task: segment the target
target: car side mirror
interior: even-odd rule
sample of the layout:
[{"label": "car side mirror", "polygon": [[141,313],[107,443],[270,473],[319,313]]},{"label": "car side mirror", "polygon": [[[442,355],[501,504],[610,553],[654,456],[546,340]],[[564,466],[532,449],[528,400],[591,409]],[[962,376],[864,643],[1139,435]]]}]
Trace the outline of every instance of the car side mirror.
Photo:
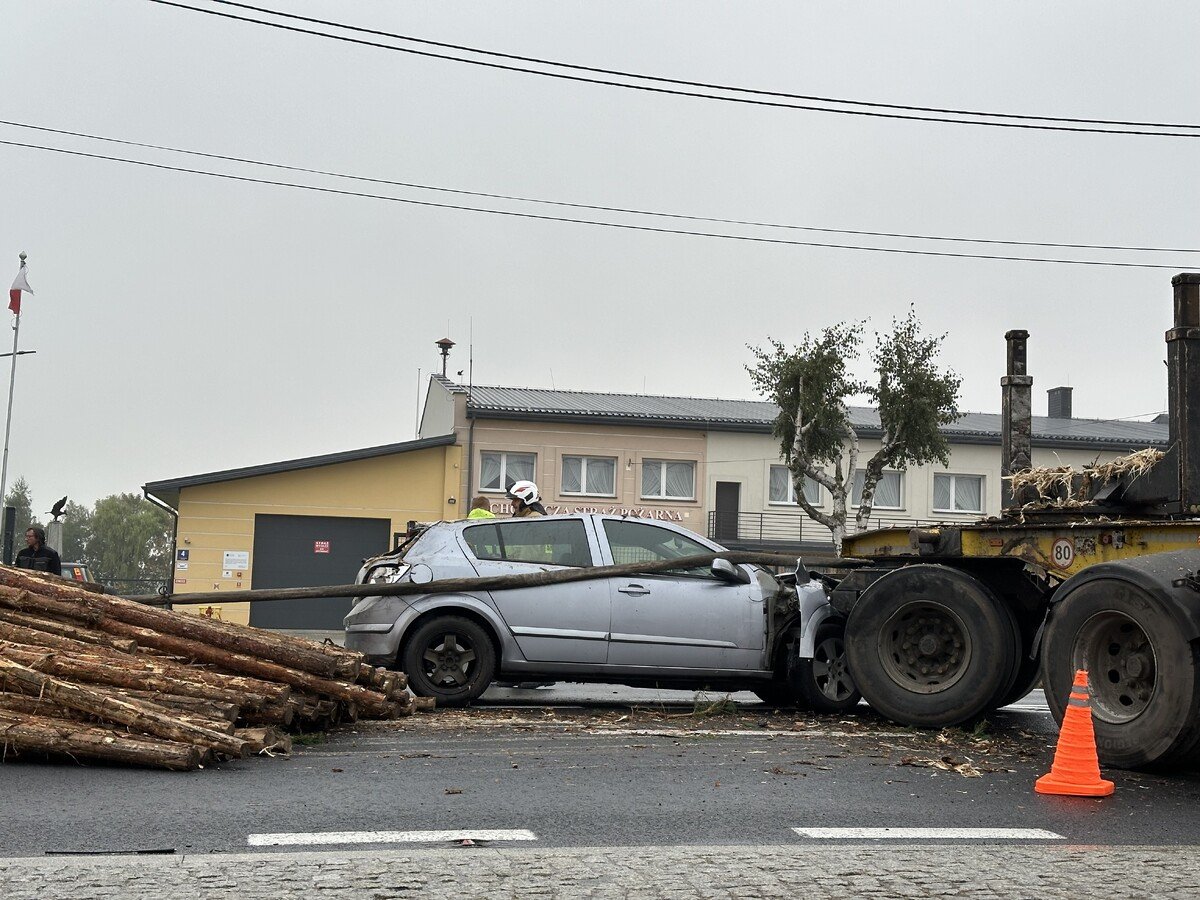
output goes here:
[{"label": "car side mirror", "polygon": [[735,565],[725,558],[717,558],[712,562],[711,571],[714,577],[731,584],[749,584],[751,579],[748,573],[743,569]]}]

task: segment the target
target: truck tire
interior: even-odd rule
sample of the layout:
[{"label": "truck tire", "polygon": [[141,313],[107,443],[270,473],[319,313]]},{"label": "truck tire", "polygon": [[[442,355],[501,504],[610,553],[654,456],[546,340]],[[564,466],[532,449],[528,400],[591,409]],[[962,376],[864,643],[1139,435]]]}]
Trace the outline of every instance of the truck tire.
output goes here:
[{"label": "truck tire", "polygon": [[478,623],[462,616],[440,615],[425,621],[407,639],[401,657],[401,668],[408,674],[410,689],[419,696],[435,697],[438,707],[464,705],[479,697],[490,684],[495,671],[495,650],[490,636]]},{"label": "truck tire", "polygon": [[819,713],[840,713],[850,710],[859,703],[861,696],[850,674],[845,645],[844,626],[839,622],[827,621],[819,626],[814,637],[814,655],[812,659],[793,659],[789,679],[808,708]]},{"label": "truck tire", "polygon": [[1195,643],[1186,639],[1175,616],[1144,588],[1118,577],[1098,577],[1070,589],[1053,608],[1042,646],[1042,675],[1048,703],[1059,724],[1076,669],[1088,670],[1091,693],[1091,708],[1099,758],[1107,765],[1125,768],[1180,765],[1191,762],[1200,739],[1200,653]]},{"label": "truck tire", "polygon": [[985,584],[965,572],[935,564],[916,564],[900,568],[875,581],[857,600],[846,623],[846,646],[850,670],[860,692],[877,712],[901,724],[931,729],[971,722],[1005,695],[1015,682],[1019,644],[1014,618]]}]

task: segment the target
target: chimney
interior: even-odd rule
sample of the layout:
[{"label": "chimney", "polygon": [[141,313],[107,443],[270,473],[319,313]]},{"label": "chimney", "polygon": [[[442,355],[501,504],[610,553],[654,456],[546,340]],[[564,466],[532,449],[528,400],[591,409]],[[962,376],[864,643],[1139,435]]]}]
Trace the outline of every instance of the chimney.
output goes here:
[{"label": "chimney", "polygon": [[1048,417],[1053,418],[1068,419],[1072,418],[1072,387],[1061,386],[1048,390]]},{"label": "chimney", "polygon": [[[1027,374],[1027,340],[1030,332],[1023,330],[1011,330],[1005,334],[1007,345],[1007,375],[1001,378],[1002,394],[1002,415],[1001,430],[1002,452],[1002,476],[1008,476],[1031,467],[1032,391],[1033,378]],[[1002,508],[1008,508],[1014,504],[1011,482],[1001,479]]]},{"label": "chimney", "polygon": [[1178,482],[1182,513],[1193,514],[1200,512],[1200,410],[1197,406],[1200,402],[1200,273],[1182,273],[1172,279],[1174,291],[1174,327],[1166,333],[1168,364],[1169,443],[1178,451]]}]

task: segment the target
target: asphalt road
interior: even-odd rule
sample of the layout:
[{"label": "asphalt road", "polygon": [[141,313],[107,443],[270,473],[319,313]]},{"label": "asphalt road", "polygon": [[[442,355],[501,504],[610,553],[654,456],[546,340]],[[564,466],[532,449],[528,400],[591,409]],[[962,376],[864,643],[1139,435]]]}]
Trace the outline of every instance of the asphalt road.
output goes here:
[{"label": "asphalt road", "polygon": [[796,844],[814,840],[797,834],[795,828],[913,827],[1043,829],[1075,845],[1175,845],[1193,842],[1200,829],[1200,777],[1110,772],[1119,792],[1103,802],[1035,796],[1031,784],[1051,763],[1054,730],[1036,695],[995,716],[981,735],[955,731],[938,734],[901,729],[862,711],[840,718],[809,717],[752,703],[715,715],[709,698],[689,694],[629,700],[626,689],[567,686],[526,691],[494,689],[480,708],[420,715],[397,723],[361,723],[284,758],[240,760],[187,774],[23,762],[0,764],[0,856],[147,851],[186,853],[236,852],[273,845],[253,835],[300,835],[274,852],[322,848],[321,832],[528,831],[539,847],[567,847]]}]

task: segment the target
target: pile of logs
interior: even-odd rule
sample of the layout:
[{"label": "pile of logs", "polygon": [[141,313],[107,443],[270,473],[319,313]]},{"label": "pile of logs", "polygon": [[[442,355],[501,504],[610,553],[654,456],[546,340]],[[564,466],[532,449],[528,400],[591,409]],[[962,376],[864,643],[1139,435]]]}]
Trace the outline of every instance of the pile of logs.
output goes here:
[{"label": "pile of logs", "polygon": [[290,752],[288,731],[315,730],[358,718],[392,719],[432,705],[428,700],[409,695],[405,674],[367,666],[361,654],[333,645],[132,602],[52,577],[0,566],[0,759],[31,753],[110,761],[178,770],[192,770],[215,759]]}]

